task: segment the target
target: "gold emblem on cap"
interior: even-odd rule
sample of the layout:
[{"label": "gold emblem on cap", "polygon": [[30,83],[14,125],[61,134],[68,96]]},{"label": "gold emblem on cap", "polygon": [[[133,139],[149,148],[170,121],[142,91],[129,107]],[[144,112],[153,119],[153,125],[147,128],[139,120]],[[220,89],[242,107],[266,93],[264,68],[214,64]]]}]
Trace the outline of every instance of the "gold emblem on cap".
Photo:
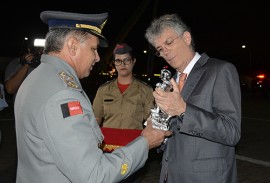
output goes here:
[{"label": "gold emblem on cap", "polygon": [[70,76],[64,72],[63,71],[59,73],[60,78],[64,81],[67,86],[75,89],[79,89],[79,87],[76,82],[72,76]]},{"label": "gold emblem on cap", "polygon": [[121,173],[122,175],[126,174],[128,169],[128,165],[126,164],[122,164],[121,169]]},{"label": "gold emblem on cap", "polygon": [[105,25],[107,21],[106,19],[101,25],[101,27],[100,25],[101,31]]}]

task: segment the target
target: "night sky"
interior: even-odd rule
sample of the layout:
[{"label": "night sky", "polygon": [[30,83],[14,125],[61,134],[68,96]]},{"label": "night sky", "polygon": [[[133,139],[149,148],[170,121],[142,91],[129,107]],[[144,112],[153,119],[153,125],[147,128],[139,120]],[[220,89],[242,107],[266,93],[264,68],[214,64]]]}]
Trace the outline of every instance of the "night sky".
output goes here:
[{"label": "night sky", "polygon": [[[1,45],[0,56],[6,56],[11,57],[15,56],[19,53],[24,37],[35,38],[44,38],[47,31],[47,27],[40,19],[40,12],[45,10],[66,11],[80,13],[98,13],[109,12],[109,18],[107,23],[104,28],[103,33],[110,43],[110,47],[105,49],[100,49],[101,58],[105,60],[109,57],[109,54],[117,42],[125,41],[135,48],[138,56],[138,68],[145,66],[149,56],[141,53],[144,49],[148,50],[149,46],[144,37],[145,31],[152,19],[165,13],[178,13],[190,27],[195,40],[196,48],[199,53],[205,52],[210,56],[228,60],[236,65],[240,71],[252,67],[258,66],[268,67],[270,61],[268,55],[270,51],[269,40],[270,26],[268,25],[270,16],[270,6],[257,1],[245,1],[241,0],[229,1],[198,1],[190,0],[186,1],[176,0],[109,0],[98,0],[94,1],[88,0],[62,1],[28,1],[26,0],[19,2],[25,5],[17,5],[15,1],[5,2],[6,6],[2,5],[1,17]],[[166,64],[162,60],[155,58],[159,64]],[[247,49],[241,49],[242,43],[246,45]],[[5,14],[4,10],[10,12]]]}]

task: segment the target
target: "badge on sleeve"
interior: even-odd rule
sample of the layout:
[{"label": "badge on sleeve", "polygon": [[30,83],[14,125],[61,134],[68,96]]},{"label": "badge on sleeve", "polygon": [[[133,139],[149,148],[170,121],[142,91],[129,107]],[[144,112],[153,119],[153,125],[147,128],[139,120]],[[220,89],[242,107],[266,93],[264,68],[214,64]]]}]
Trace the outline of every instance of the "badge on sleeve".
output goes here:
[{"label": "badge on sleeve", "polygon": [[126,164],[122,164],[121,169],[121,174],[124,175],[127,173],[128,169],[128,165],[125,163]]},{"label": "badge on sleeve", "polygon": [[79,114],[83,114],[83,111],[79,101],[73,101],[71,102],[66,103],[62,104],[61,103],[61,107],[62,113],[64,118],[66,118],[70,116],[73,116]]}]

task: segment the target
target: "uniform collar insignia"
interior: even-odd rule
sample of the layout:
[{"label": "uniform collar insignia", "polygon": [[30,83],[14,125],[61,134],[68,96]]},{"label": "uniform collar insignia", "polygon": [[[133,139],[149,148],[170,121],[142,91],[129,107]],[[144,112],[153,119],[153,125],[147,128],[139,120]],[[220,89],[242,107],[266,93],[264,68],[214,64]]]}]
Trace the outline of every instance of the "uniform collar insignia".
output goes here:
[{"label": "uniform collar insignia", "polygon": [[75,89],[79,89],[79,87],[77,83],[76,82],[73,77],[62,71],[62,72],[59,73],[60,78],[62,79],[67,86]]}]

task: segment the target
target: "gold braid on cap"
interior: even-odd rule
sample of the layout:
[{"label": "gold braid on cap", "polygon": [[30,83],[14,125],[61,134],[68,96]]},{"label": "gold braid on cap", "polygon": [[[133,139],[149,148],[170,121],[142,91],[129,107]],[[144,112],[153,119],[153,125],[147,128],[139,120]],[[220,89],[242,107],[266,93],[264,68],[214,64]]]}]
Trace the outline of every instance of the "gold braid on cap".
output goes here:
[{"label": "gold braid on cap", "polygon": [[97,28],[99,27],[84,24],[76,24],[76,28],[84,28],[96,31],[97,32],[100,34],[101,34],[101,29]]}]

